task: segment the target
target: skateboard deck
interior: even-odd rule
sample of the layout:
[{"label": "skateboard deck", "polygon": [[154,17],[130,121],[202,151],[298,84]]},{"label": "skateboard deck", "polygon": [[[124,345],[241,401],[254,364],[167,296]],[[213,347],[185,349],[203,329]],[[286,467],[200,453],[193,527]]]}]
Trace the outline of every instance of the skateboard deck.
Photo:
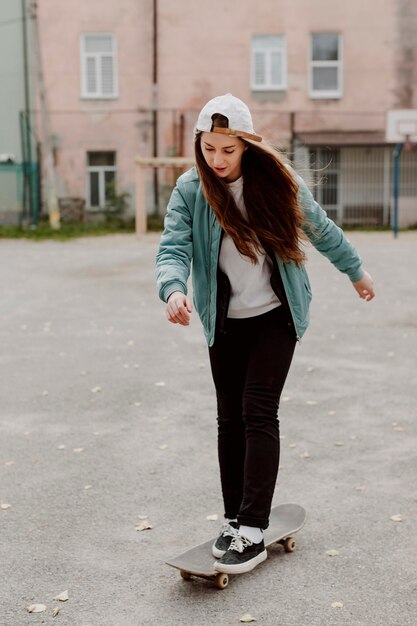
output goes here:
[{"label": "skateboard deck", "polygon": [[[179,570],[183,579],[187,580],[193,576],[213,580],[218,588],[222,589],[228,586],[229,574],[216,572],[213,567],[215,559],[211,551],[212,546],[217,537],[212,539],[187,550],[174,558],[167,560],[166,564]],[[266,548],[276,543],[282,544],[286,552],[292,552],[295,548],[295,542],[292,536],[303,527],[306,517],[306,512],[303,507],[296,504],[282,504],[272,508],[270,516],[270,525],[264,532],[264,542]]]}]

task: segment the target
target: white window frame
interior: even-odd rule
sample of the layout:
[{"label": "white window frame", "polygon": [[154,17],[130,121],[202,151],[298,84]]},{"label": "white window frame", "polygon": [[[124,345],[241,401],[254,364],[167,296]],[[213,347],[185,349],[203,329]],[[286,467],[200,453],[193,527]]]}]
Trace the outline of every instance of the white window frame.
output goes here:
[{"label": "white window frame", "polygon": [[[251,41],[251,90],[256,91],[282,91],[287,89],[287,48],[285,35],[272,33],[270,34],[254,34]],[[255,82],[255,53],[261,53],[265,54],[266,74],[267,80],[261,85]],[[279,84],[273,84],[271,80],[272,72],[271,68],[272,62],[272,52],[278,52],[281,56],[281,68],[282,82]],[[274,49],[267,45],[263,48],[258,42],[255,46],[254,37],[273,37],[280,41]]]},{"label": "white window frame", "polygon": [[[106,165],[96,166],[90,166],[87,161],[86,184],[87,195],[86,202],[86,208],[92,210],[98,210],[103,209],[106,205],[106,193],[105,172],[114,172],[115,176],[115,182],[116,184],[117,170],[117,166]],[[99,187],[99,205],[91,205],[90,198],[91,200],[91,193],[90,174],[93,173],[98,173]],[[87,160],[88,158],[88,152],[87,154]]]},{"label": "white window frame", "polygon": [[[118,98],[119,94],[118,89],[118,74],[117,69],[118,65],[117,58],[117,41],[114,33],[104,32],[87,32],[80,35],[80,52],[81,74],[81,99],[113,99]],[[113,93],[103,93],[101,81],[102,76],[101,71],[101,57],[112,55],[113,84]],[[112,53],[86,52],[85,42],[88,37],[110,37],[112,42]],[[86,65],[88,56],[96,59],[97,67],[97,91],[93,93],[88,91],[87,84],[87,70]]]},{"label": "white window frame", "polygon": [[[330,32],[315,32],[310,34],[310,38],[309,61],[310,65],[309,78],[309,94],[312,99],[339,99],[343,97],[343,37],[341,33],[328,31]],[[313,61],[313,37],[319,35],[324,35],[327,34],[337,35],[338,41],[338,61]],[[337,85],[336,89],[330,90],[313,90],[313,70],[318,67],[333,68],[337,68]]]}]

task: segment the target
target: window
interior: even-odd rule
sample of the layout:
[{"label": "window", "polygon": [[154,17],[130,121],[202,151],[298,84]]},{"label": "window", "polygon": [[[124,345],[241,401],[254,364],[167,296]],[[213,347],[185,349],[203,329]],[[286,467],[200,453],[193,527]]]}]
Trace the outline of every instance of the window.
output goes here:
[{"label": "window", "polygon": [[96,208],[105,207],[107,201],[114,190],[116,179],[116,152],[87,152],[87,208]]},{"label": "window", "polygon": [[310,61],[310,96],[313,98],[340,98],[342,95],[342,46],[341,35],[336,33],[322,33],[320,34],[312,34],[311,38]]},{"label": "window", "polygon": [[118,94],[116,66],[116,43],[115,36],[111,34],[102,33],[82,34],[81,39],[81,98],[115,98]]},{"label": "window", "polygon": [[252,39],[252,56],[251,87],[253,90],[264,91],[276,91],[286,89],[286,44],[284,35],[254,35]]}]

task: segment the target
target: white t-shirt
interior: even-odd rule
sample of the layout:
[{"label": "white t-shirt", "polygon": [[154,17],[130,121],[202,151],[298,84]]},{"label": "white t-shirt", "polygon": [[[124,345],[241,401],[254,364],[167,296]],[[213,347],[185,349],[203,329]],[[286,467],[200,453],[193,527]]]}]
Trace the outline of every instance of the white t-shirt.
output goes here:
[{"label": "white t-shirt", "polygon": [[[265,253],[257,254],[258,262],[255,266],[249,258],[240,254],[235,245],[232,238],[224,232],[219,259],[220,269],[227,275],[231,285],[231,294],[228,312],[228,318],[247,318],[263,314],[279,306],[280,302],[272,288],[270,282],[272,268],[270,259]],[[234,198],[237,206],[244,216],[247,217],[247,213],[243,198],[243,176],[228,185],[229,189]]]}]

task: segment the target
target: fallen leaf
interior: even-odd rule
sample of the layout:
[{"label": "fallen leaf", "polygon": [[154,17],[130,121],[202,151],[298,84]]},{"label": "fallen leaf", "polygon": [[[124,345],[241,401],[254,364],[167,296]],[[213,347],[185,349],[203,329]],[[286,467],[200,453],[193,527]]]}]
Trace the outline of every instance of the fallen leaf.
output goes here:
[{"label": "fallen leaf", "polygon": [[328,415],[335,415],[336,413],[336,411],[334,410],[330,410],[329,412],[328,410]]},{"label": "fallen leaf", "polygon": [[240,622],[247,623],[257,621],[255,617],[254,617],[249,614],[245,614],[240,618]]},{"label": "fallen leaf", "polygon": [[141,406],[142,404],[142,402],[134,402],[134,406]]},{"label": "fallen leaf", "polygon": [[74,448],[73,451],[75,453],[80,453],[84,451],[84,448],[80,447],[78,448]]},{"label": "fallen leaf", "polygon": [[3,503],[1,504],[0,505],[0,509],[2,510],[6,510],[10,508],[11,508],[12,505],[7,503]]},{"label": "fallen leaf", "polygon": [[390,520],[394,522],[401,522],[402,520],[402,516],[401,514],[397,514],[390,517]]},{"label": "fallen leaf", "polygon": [[148,519],[148,515],[138,515],[138,518],[141,520],[146,520]]},{"label": "fallen leaf", "polygon": [[164,387],[166,383],[162,381],[158,381],[160,382],[156,382],[155,385],[155,386],[160,387]]},{"label": "fallen leaf", "polygon": [[399,426],[394,426],[393,429],[395,432],[405,432],[405,428],[401,426],[397,425]]},{"label": "fallen leaf", "polygon": [[102,390],[100,386],[96,386],[91,389],[92,394],[93,393],[97,393],[101,391]]},{"label": "fallen leaf", "polygon": [[29,612],[27,613],[38,613],[43,612],[47,609],[46,605],[42,604],[33,604],[29,606],[25,609]]},{"label": "fallen leaf", "polygon": [[138,531],[143,531],[153,529],[153,527],[149,522],[148,520],[143,520],[139,525],[135,527],[135,530]]},{"label": "fallen leaf", "polygon": [[290,445],[289,443],[289,448],[295,448],[297,445],[298,444],[292,443]]},{"label": "fallen leaf", "polygon": [[308,367],[306,371],[309,373],[313,372],[315,368],[313,367]]},{"label": "fallen leaf", "polygon": [[10,466],[11,466],[16,462],[14,461],[8,461],[3,464],[7,467]]},{"label": "fallen leaf", "polygon": [[302,458],[306,459],[310,458],[310,456],[308,452],[306,450],[301,456],[300,454],[300,458]]},{"label": "fallen leaf", "polygon": [[69,599],[68,590],[65,590],[55,597],[52,599],[59,601],[64,602],[68,600]]},{"label": "fallen leaf", "polygon": [[168,446],[167,444],[163,444],[159,446],[159,449],[161,450],[165,450],[169,447]]},{"label": "fallen leaf", "polygon": [[133,340],[129,340],[127,343],[128,346],[132,346],[135,345],[135,341]]},{"label": "fallen leaf", "polygon": [[345,605],[341,602],[335,602],[331,604],[332,608],[343,608],[344,606]]},{"label": "fallen leaf", "polygon": [[216,514],[211,514],[213,515],[208,515],[206,518],[206,520],[211,521],[217,521],[218,519],[218,515]]},{"label": "fallen leaf", "polygon": [[290,401],[291,397],[289,396],[285,396],[281,398],[282,403],[283,402],[286,402]]},{"label": "fallen leaf", "polygon": [[92,485],[88,485],[90,484],[84,486],[85,491],[86,490],[88,490],[92,488]]},{"label": "fallen leaf", "polygon": [[359,485],[355,487],[356,491],[361,492],[365,490],[366,489],[365,485]]},{"label": "fallen leaf", "polygon": [[331,549],[326,551],[326,555],[330,557],[338,556],[339,554],[339,552],[338,551],[334,549]]},{"label": "fallen leaf", "polygon": [[56,607],[53,611],[52,613],[52,617],[54,618],[58,615],[60,611],[60,607]]},{"label": "fallen leaf", "polygon": [[62,444],[61,446],[60,444],[57,448],[58,450],[62,450],[66,449],[66,446]]},{"label": "fallen leaf", "polygon": [[342,447],[344,446],[344,442],[340,441],[335,441],[334,444],[334,446],[338,447]]},{"label": "fallen leaf", "polygon": [[313,400],[307,400],[306,403],[308,405],[317,405],[318,403],[317,401]]}]

